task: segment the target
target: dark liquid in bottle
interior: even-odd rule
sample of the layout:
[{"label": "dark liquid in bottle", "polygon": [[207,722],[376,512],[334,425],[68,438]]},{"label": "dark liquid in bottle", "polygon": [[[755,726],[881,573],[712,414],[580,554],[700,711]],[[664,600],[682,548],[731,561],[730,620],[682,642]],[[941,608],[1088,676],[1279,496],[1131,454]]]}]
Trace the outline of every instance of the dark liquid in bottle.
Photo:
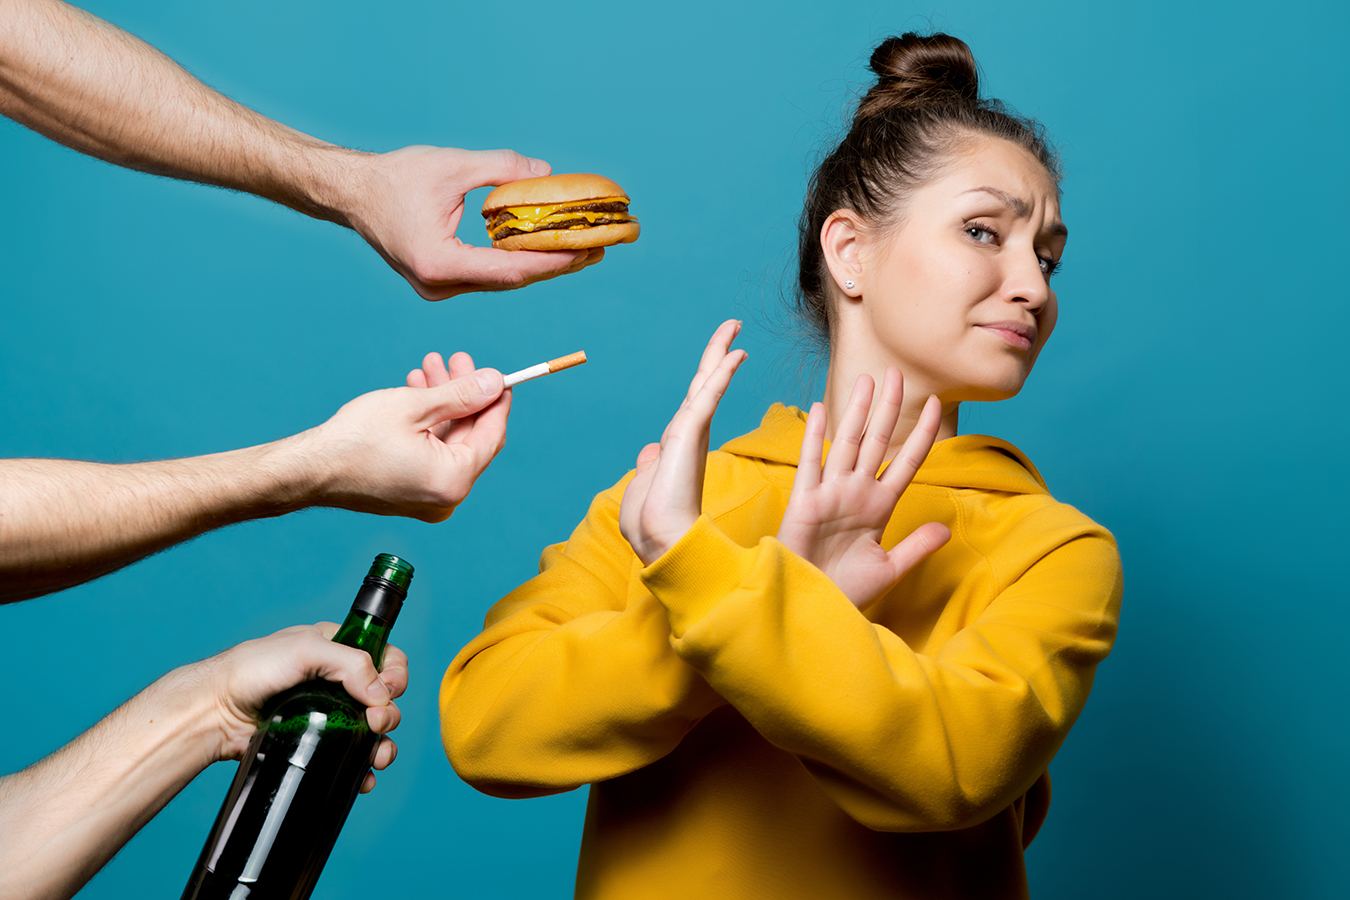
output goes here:
[{"label": "dark liquid in bottle", "polygon": [[340,687],[325,681],[312,681],[283,694],[250,744],[182,900],[302,900],[309,897],[373,759],[379,737],[368,729],[364,708],[350,699]]}]

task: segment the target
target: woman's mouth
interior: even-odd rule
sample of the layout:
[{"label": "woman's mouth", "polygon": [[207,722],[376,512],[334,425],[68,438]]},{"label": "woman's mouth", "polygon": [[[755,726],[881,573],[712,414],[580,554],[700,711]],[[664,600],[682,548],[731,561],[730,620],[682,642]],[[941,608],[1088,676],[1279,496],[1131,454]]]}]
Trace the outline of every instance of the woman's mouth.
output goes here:
[{"label": "woman's mouth", "polygon": [[1037,328],[1035,324],[1012,321],[1002,321],[991,323],[986,323],[978,326],[998,337],[1011,346],[1023,350],[1029,350],[1035,342],[1037,334]]}]

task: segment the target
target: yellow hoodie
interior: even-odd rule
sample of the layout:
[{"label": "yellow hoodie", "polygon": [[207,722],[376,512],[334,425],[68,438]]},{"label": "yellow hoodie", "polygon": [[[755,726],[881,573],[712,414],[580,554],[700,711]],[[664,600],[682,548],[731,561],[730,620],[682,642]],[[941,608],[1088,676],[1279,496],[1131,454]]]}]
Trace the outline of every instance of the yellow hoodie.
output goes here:
[{"label": "yellow hoodie", "polygon": [[1097,663],[1108,654],[1115,634],[1121,593],[1120,561],[1111,534],[1074,509],[1051,498],[1034,466],[1010,444],[973,434],[938,442],[898,505],[881,542],[888,548],[926,521],[944,522],[954,538],[878,601],[859,612],[824,574],[774,539],[790,493],[805,421],[801,411],[774,405],[758,429],[709,454],[703,517],[664,557],[644,569],[617,528],[619,504],[629,476],[599,496],[567,542],[544,549],[539,573],[489,610],[485,631],[460,652],[443,678],[441,701],[443,743],[456,772],[477,789],[502,797],[538,796],[592,784],[576,885],[581,898],[787,898],[1020,897],[1027,894],[1023,852],[1043,820],[1049,799],[1048,765],[1085,703]]}]

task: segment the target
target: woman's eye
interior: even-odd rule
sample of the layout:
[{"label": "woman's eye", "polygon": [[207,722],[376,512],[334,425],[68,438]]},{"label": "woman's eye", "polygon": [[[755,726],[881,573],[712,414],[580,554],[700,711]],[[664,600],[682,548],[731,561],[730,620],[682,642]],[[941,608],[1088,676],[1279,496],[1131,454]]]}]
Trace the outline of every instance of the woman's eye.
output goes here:
[{"label": "woman's eye", "polygon": [[1039,257],[1041,271],[1047,276],[1053,275],[1058,267],[1058,263],[1054,259],[1046,257]]},{"label": "woman's eye", "polygon": [[978,225],[969,225],[964,231],[979,243],[992,243],[996,241],[998,236],[996,232]]}]

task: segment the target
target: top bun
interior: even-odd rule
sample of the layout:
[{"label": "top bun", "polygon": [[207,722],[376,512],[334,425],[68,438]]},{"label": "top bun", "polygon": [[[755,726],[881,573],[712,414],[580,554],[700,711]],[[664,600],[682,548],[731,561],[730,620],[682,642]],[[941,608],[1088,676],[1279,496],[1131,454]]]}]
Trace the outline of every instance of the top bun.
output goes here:
[{"label": "top bun", "polygon": [[629,196],[617,183],[600,175],[581,173],[569,173],[526,179],[509,183],[496,188],[485,198],[483,212],[507,207],[568,202],[620,197],[627,201]]},{"label": "top bun", "polygon": [[855,118],[862,119],[896,106],[913,108],[931,104],[973,104],[978,102],[979,89],[977,64],[969,46],[959,39],[947,34],[922,35],[911,32],[903,35],[890,37],[877,46],[870,58],[869,67],[878,77],[878,82],[861,101]]}]

